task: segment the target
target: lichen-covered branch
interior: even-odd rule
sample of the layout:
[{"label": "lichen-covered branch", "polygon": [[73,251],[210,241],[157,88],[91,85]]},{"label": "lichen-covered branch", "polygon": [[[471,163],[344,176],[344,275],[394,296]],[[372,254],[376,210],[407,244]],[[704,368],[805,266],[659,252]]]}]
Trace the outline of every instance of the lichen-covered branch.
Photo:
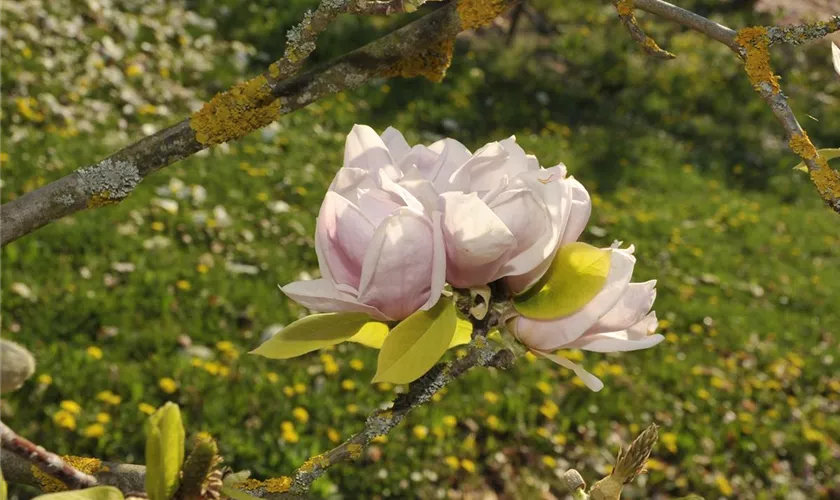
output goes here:
[{"label": "lichen-covered branch", "polygon": [[48,451],[17,434],[4,424],[0,422],[0,445],[4,451],[19,457],[28,463],[32,469],[33,475],[49,475],[49,479],[62,482],[68,489],[78,489],[92,487],[97,485],[97,479],[85,472],[77,469],[57,455]]},{"label": "lichen-covered branch", "polygon": [[659,47],[655,40],[648,36],[639,25],[634,14],[633,4],[633,0],[612,0],[619,18],[630,34],[632,39],[649,55],[656,58],[667,59],[673,59],[675,55]]},{"label": "lichen-covered branch", "polygon": [[[216,144],[240,138],[281,117],[328,95],[358,87],[371,78],[413,74],[441,75],[451,58],[440,56],[441,49],[460,32],[489,24],[496,16],[521,0],[461,0],[448,4],[383,37],[318,68],[286,78],[281,67],[271,67],[264,73],[214,97],[190,118],[142,139],[95,164],[78,170],[0,207],[0,244],[4,245],[59,219],[85,209],[116,203],[127,197],[143,179],[160,169]],[[311,18],[306,33],[317,33]],[[340,0],[325,0],[330,4],[349,5]],[[296,40],[309,40],[310,34],[302,35]],[[438,56],[429,56],[430,49]],[[416,0],[407,5],[417,5]]]},{"label": "lichen-covered branch", "polygon": [[811,180],[824,202],[836,212],[840,214],[840,172],[831,168],[825,158],[821,156],[796,118],[781,89],[778,76],[772,70],[769,51],[770,46],[775,43],[787,43],[796,44],[823,37],[840,29],[840,16],[835,16],[828,21],[785,27],[751,27],[736,31],[662,0],[634,0],[634,7],[682,25],[704,34],[726,45],[742,59],[748,78],[762,99],[766,102],[785,131],[790,149],[801,157],[808,169]]},{"label": "lichen-covered branch", "polygon": [[[93,458],[69,456],[65,456],[61,458],[78,470],[90,475],[96,479],[98,485],[109,485],[114,486],[125,492],[138,492],[144,490],[145,472],[145,467],[140,465],[125,464],[103,461]],[[0,465],[4,478],[11,483],[31,486],[37,488],[46,493],[67,490],[67,485],[46,474],[23,457],[3,449],[0,458]]]}]

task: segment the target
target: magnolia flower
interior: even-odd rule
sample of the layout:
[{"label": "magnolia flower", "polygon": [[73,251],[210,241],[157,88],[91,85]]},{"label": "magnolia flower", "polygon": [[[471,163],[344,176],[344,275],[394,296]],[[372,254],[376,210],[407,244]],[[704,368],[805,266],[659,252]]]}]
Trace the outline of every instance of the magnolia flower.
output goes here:
[{"label": "magnolia flower", "polygon": [[[632,245],[627,249],[614,248],[596,249],[582,243],[562,248],[548,273],[544,288],[529,291],[517,307],[522,314],[509,321],[508,325],[513,334],[532,351],[574,371],[592,389],[598,392],[603,386],[602,382],[579,366],[565,358],[552,354],[554,350],[572,348],[596,352],[613,352],[638,350],[653,347],[665,338],[659,334],[651,335],[658,325],[655,312],[650,311],[656,296],[655,280],[639,283],[630,283],[635,261]],[[551,304],[538,304],[530,316],[528,307],[548,296]],[[564,300],[558,300],[562,294]]]},{"label": "magnolia flower", "polygon": [[345,147],[344,163],[331,184],[320,209],[316,230],[315,245],[322,279],[295,282],[281,288],[286,295],[307,308],[322,312],[362,312],[380,320],[401,320],[419,309],[427,310],[437,302],[444,287],[446,255],[440,223],[441,214],[428,207],[413,193],[401,184],[410,183],[411,177],[400,171],[382,140],[370,127],[356,125],[348,135]]},{"label": "magnolia flower", "polygon": [[522,291],[539,279],[549,266],[557,248],[578,238],[588,219],[591,208],[590,198],[584,187],[574,178],[566,177],[566,168],[562,164],[546,169],[540,167],[536,157],[526,154],[513,137],[486,145],[473,154],[456,140],[445,139],[428,146],[418,145],[411,147],[399,131],[390,127],[381,136],[397,166],[412,181],[402,183],[429,207],[443,213],[442,228],[446,251],[446,279],[452,286],[466,288],[484,285],[506,276],[508,284],[514,292]]}]

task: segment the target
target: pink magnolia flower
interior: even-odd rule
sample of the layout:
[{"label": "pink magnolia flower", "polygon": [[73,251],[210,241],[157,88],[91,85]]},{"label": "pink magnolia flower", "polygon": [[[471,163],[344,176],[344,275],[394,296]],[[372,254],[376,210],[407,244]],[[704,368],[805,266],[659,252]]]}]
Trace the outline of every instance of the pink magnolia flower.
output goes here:
[{"label": "pink magnolia flower", "polygon": [[565,358],[552,354],[554,350],[572,348],[596,352],[609,352],[630,351],[650,348],[660,343],[665,338],[659,334],[652,335],[655,331],[658,323],[654,312],[650,311],[656,296],[655,280],[639,283],[630,283],[635,261],[632,245],[629,249],[611,248],[610,265],[606,280],[600,291],[586,304],[572,313],[549,320],[539,320],[519,315],[508,322],[509,329],[520,341],[534,352],[574,371],[593,390],[600,390],[603,386],[601,381],[576,364]]},{"label": "pink magnolia flower", "polygon": [[413,180],[412,186],[406,185],[430,206],[443,212],[442,228],[446,251],[446,278],[455,287],[481,286],[505,276],[513,292],[520,292],[535,283],[548,268],[558,247],[578,238],[586,224],[591,210],[590,198],[584,187],[572,177],[566,177],[566,168],[562,164],[546,169],[540,167],[536,157],[526,154],[513,137],[486,145],[473,154],[459,142],[448,138],[426,146],[410,146],[399,131],[390,127],[381,136],[399,168]]},{"label": "pink magnolia flower", "polygon": [[423,193],[418,189],[408,189],[412,182],[422,180],[400,170],[383,141],[370,127],[356,125],[347,137],[343,167],[338,171],[321,206],[316,229],[315,246],[322,279],[295,282],[281,288],[286,295],[307,308],[322,312],[364,312],[379,320],[401,320],[417,310],[431,308],[439,298],[445,282],[446,253],[440,224],[441,214],[427,206],[413,192]]}]

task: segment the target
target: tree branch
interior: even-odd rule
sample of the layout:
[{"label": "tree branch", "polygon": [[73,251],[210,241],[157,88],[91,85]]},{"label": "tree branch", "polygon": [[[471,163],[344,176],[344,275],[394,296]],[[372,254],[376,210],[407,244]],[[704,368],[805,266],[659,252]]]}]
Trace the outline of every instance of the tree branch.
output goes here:
[{"label": "tree branch", "polygon": [[647,36],[636,20],[633,8],[633,0],[612,0],[621,22],[626,27],[632,38],[647,54],[657,58],[666,59],[672,59],[676,57],[674,54],[660,48],[656,42],[651,38]]},{"label": "tree branch", "polygon": [[97,479],[90,475],[73,467],[56,454],[52,453],[24,438],[18,435],[4,424],[0,422],[0,445],[2,449],[16,456],[30,464],[30,469],[35,466],[41,471],[55,478],[71,489],[78,489],[92,487],[97,485]]},{"label": "tree branch", "polygon": [[[328,95],[357,87],[374,77],[423,75],[438,79],[450,62],[453,39],[458,32],[489,24],[495,17],[521,0],[460,0],[448,4],[365,46],[320,67],[285,79],[286,65],[274,62],[265,73],[214,97],[190,118],[142,139],[98,162],[24,195],[0,207],[0,244],[4,245],[59,219],[85,209],[117,203],[126,198],[143,179],[160,169],[216,144],[241,138],[281,117]],[[313,16],[294,43],[306,45],[318,35]],[[414,1],[403,2],[403,7],[418,4]],[[341,0],[326,0],[330,5]]]},{"label": "tree branch", "polygon": [[748,76],[756,91],[768,105],[785,131],[790,149],[801,157],[808,169],[810,177],[820,196],[829,207],[840,214],[840,173],[829,166],[826,158],[820,156],[790,107],[770,64],[769,47],[775,43],[789,43],[796,44],[823,37],[840,29],[840,16],[834,16],[828,21],[785,27],[751,27],[736,31],[662,0],[634,0],[634,7],[682,25],[706,35],[726,45],[742,59]]}]

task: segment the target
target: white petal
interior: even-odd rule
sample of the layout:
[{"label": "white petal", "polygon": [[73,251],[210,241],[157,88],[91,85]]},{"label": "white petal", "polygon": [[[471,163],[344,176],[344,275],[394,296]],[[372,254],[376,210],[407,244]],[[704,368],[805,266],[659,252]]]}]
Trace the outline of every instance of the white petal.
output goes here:
[{"label": "white petal", "polygon": [[[378,178],[380,188],[385,191],[394,195],[401,200],[409,208],[418,213],[424,213],[425,206],[407,189],[391,178],[385,170],[380,170]],[[401,173],[398,179],[402,177]]]},{"label": "white petal", "polygon": [[440,297],[446,282],[446,251],[443,233],[442,222],[442,214],[439,212],[435,212],[432,217],[433,231],[433,258],[431,276],[430,295],[427,301],[421,308],[423,310],[428,310],[436,304]]},{"label": "white petal", "polygon": [[[499,167],[503,165],[509,154],[497,141],[486,145],[480,149],[470,158],[454,171],[448,179],[447,191],[475,192],[479,190],[472,180],[487,169],[497,171]],[[497,186],[503,172],[500,172],[498,176],[494,177],[485,176],[482,180],[484,187],[483,191],[488,191]],[[438,192],[444,192],[440,188]]]},{"label": "white petal", "polygon": [[471,158],[470,151],[462,144],[456,140],[447,138],[432,145],[430,149],[437,148],[441,148],[439,156],[428,172],[427,177],[433,184],[438,193],[442,193],[451,190],[449,184],[449,180],[455,171]]},{"label": "white petal", "polygon": [[626,331],[603,333],[591,335],[586,335],[569,345],[569,347],[595,352],[605,353],[614,352],[622,352],[648,349],[658,344],[664,340],[664,336],[660,334],[648,335],[641,339],[629,339]]},{"label": "white petal", "polygon": [[395,166],[388,149],[378,134],[369,126],[356,124],[347,137],[345,144],[344,167],[355,167],[373,172],[384,168],[391,179],[398,178],[399,172]]},{"label": "white petal", "polygon": [[516,247],[516,239],[503,222],[475,193],[466,194],[455,192],[441,194],[444,205],[444,236],[447,243],[449,257],[460,265],[466,266],[481,265],[497,260],[510,250]]},{"label": "white petal", "polygon": [[832,42],[832,52],[833,62],[834,68],[838,75],[840,75],[840,48],[837,44]]},{"label": "white petal", "polygon": [[531,350],[536,354],[545,358],[557,364],[573,371],[585,384],[588,388],[594,392],[598,392],[603,389],[604,385],[602,381],[579,365],[561,356],[550,353],[537,350]]},{"label": "white petal", "polygon": [[389,151],[393,160],[398,164],[410,153],[411,148],[400,131],[394,128],[389,126],[380,137]]},{"label": "white petal", "polygon": [[361,303],[351,295],[337,290],[332,283],[324,279],[294,282],[280,288],[284,294],[299,304],[313,311],[320,312],[361,312],[369,314],[375,319],[387,321],[391,319],[375,308]]},{"label": "white petal", "polygon": [[591,213],[591,199],[589,194],[583,185],[573,177],[569,177],[568,180],[571,185],[572,201],[570,209],[570,214],[561,239],[560,246],[577,241],[589,220]]},{"label": "white petal", "polygon": [[642,320],[649,312],[655,300],[656,294],[655,286],[657,280],[652,280],[642,283],[630,283],[624,293],[616,304],[587,331],[590,333],[613,332],[627,329]]},{"label": "white petal", "polygon": [[328,191],[322,204],[316,226],[316,237],[319,249],[324,259],[321,263],[329,267],[328,275],[336,282],[348,284],[354,287],[358,287],[362,268],[362,263],[375,228],[365,216],[359,208],[335,192]]}]

